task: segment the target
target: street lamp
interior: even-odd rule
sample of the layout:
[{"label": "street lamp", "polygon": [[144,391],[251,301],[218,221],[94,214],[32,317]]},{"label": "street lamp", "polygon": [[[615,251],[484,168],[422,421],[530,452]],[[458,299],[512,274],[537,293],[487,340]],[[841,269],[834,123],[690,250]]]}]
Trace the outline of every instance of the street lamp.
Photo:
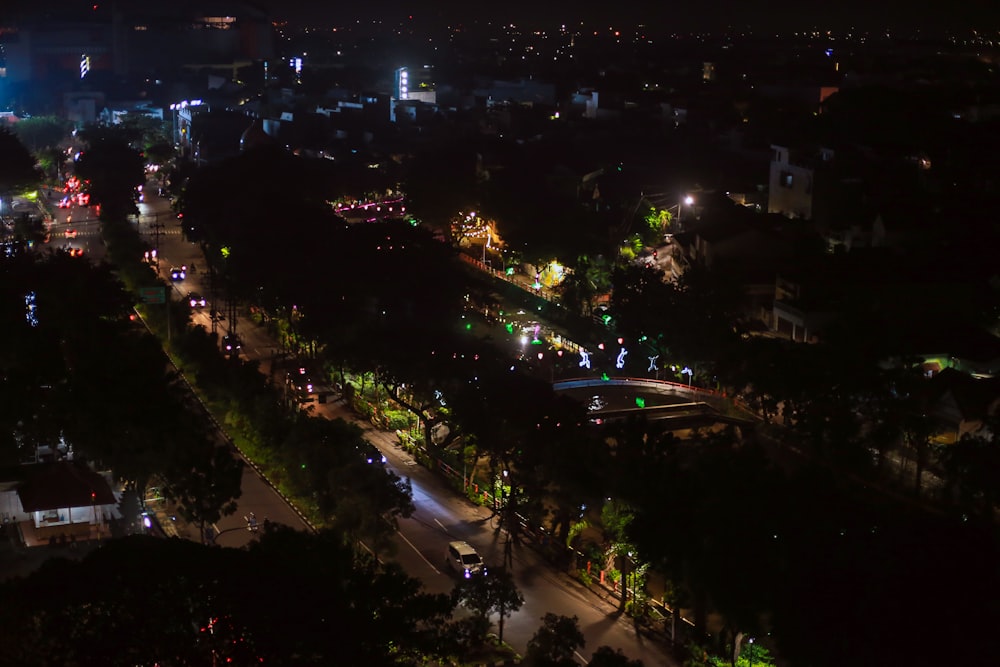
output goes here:
[{"label": "street lamp", "polygon": [[748,640],[748,655],[749,667],[753,667],[753,656],[754,658],[753,649],[753,645],[755,640],[752,636]]},{"label": "street lamp", "polygon": [[677,216],[676,223],[678,230],[682,230],[681,225],[681,213],[684,205],[691,207],[695,201],[692,195],[688,195],[683,198],[683,200],[677,204],[678,213]]}]

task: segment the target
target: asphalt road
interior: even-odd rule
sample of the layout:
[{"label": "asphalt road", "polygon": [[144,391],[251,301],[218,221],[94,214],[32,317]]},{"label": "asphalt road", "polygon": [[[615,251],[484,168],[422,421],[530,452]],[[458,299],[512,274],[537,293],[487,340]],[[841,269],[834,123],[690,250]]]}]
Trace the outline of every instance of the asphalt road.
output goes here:
[{"label": "asphalt road", "polygon": [[[359,422],[341,400],[311,406],[316,414],[356,422],[366,430],[366,437],[386,454],[390,468],[412,482],[415,515],[401,521],[391,557],[411,575],[421,580],[428,592],[449,593],[457,581],[445,565],[445,550],[449,540],[464,539],[477,548],[489,565],[503,562],[505,532],[497,533],[490,525],[490,512],[453,492],[434,472],[417,465],[407,453],[397,446],[395,435],[373,429],[370,424]],[[647,666],[675,664],[661,644],[639,636],[630,620],[616,614],[616,600],[606,600],[554,568],[529,547],[517,547],[513,556],[515,580],[526,601],[523,607],[505,622],[504,637],[522,654],[546,612],[577,617],[587,643],[577,657],[584,664],[598,646],[607,645],[620,650],[631,658],[639,658]],[[239,547],[254,539],[243,518],[253,512],[260,523],[265,519],[305,530],[306,523],[249,464],[243,478],[243,491],[236,514],[219,521],[219,545]],[[162,213],[169,208],[167,202],[152,195],[141,207],[140,233],[151,234],[150,223],[159,211],[162,223],[159,240],[160,270],[166,279],[171,265],[204,265],[198,246],[183,240],[176,219]],[[266,374],[279,351],[264,329],[245,321],[237,324],[245,356],[260,360],[262,370]],[[172,298],[179,299],[192,290],[208,296],[205,273],[196,272],[174,285]],[[206,312],[196,313],[195,322],[210,327]]]}]

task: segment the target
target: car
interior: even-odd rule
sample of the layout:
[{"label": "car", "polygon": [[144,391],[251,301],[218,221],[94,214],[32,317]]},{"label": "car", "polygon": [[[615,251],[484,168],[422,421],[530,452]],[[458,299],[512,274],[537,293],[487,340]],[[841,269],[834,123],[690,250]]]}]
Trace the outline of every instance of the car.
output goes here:
[{"label": "car", "polygon": [[466,580],[475,575],[487,576],[487,568],[477,551],[465,541],[453,541],[448,544],[447,551],[447,562],[450,569],[457,573],[461,573]]},{"label": "car", "polygon": [[207,304],[207,300],[203,296],[199,294],[194,292],[189,292],[186,298],[191,308],[204,308]]},{"label": "car", "polygon": [[387,459],[379,449],[366,440],[364,440],[358,447],[366,463],[384,465],[387,463]]},{"label": "car", "polygon": [[173,281],[183,281],[186,277],[186,272],[184,268],[178,267],[172,267],[170,270],[170,279]]},{"label": "car", "polygon": [[222,340],[223,349],[227,352],[234,353],[241,349],[242,345],[238,336],[234,334],[226,334]]},{"label": "car", "polygon": [[71,208],[72,202],[69,197],[63,197],[57,204],[58,208]]},{"label": "car", "polygon": [[67,249],[70,256],[73,257],[82,257],[84,253],[82,248],[71,247]]},{"label": "car", "polygon": [[65,232],[65,238],[71,239],[75,239],[78,235],[78,231],[76,229],[70,228],[72,229],[67,229]]},{"label": "car", "polygon": [[315,388],[315,384],[307,373],[307,369],[303,367],[299,367],[294,371],[288,373],[286,377],[288,382],[298,394],[305,396],[313,393]]}]

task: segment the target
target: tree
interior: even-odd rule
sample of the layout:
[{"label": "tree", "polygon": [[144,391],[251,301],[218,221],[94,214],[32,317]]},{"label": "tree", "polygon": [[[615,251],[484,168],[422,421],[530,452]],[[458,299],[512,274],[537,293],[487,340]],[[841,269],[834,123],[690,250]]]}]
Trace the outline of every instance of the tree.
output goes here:
[{"label": "tree", "polygon": [[499,641],[503,641],[504,620],[506,616],[520,609],[524,602],[524,598],[517,588],[509,570],[503,568],[496,570],[490,570],[487,575],[473,577],[462,582],[453,590],[452,597],[454,604],[463,604],[471,609],[475,615],[478,638],[484,640],[491,623],[490,618],[494,613],[499,615],[498,633]]},{"label": "tree", "polygon": [[586,256],[579,256],[560,287],[563,299],[562,303],[572,308],[579,314],[589,317],[593,313],[594,298],[610,293],[611,287],[611,270],[606,259],[601,254],[593,258]]},{"label": "tree", "polygon": [[528,643],[525,658],[525,664],[535,667],[574,667],[578,664],[574,655],[577,650],[585,646],[585,639],[578,625],[578,616],[569,617],[547,613],[542,619],[542,624]]},{"label": "tree", "polygon": [[902,427],[905,443],[913,451],[914,465],[913,487],[915,496],[920,496],[923,489],[923,474],[929,462],[932,446],[932,441],[938,430],[934,418],[925,413],[922,407],[911,403],[910,410],[904,413],[902,421]]},{"label": "tree", "polygon": [[63,167],[66,161],[66,152],[61,144],[69,134],[71,123],[56,116],[34,116],[20,121],[14,126],[14,132],[31,151],[44,175],[57,181],[61,179],[63,174]]},{"label": "tree", "polygon": [[41,180],[42,176],[35,167],[35,160],[18,138],[8,128],[0,128],[0,154],[3,158],[0,162],[0,215],[5,214],[5,206],[9,210],[12,205],[11,199],[14,194],[35,187]]},{"label": "tree", "polygon": [[133,199],[137,188],[145,183],[145,161],[142,155],[130,146],[123,136],[110,132],[92,136],[88,141],[88,145],[78,160],[75,169],[76,174],[81,180],[89,182],[88,188],[92,203],[101,205],[106,218],[122,217],[138,212]]},{"label": "tree", "polygon": [[610,306],[617,330],[631,341],[645,340],[662,362],[667,360],[669,354],[676,356],[677,348],[674,342],[679,335],[684,321],[677,305],[680,296],[676,287],[664,281],[662,272],[649,267],[630,264],[616,270],[612,277],[612,295]]},{"label": "tree", "polygon": [[96,347],[90,340],[87,347],[73,347],[75,360],[67,378],[66,404],[72,406],[72,417],[65,426],[65,435],[81,453],[109,467],[132,488],[141,494],[152,476],[167,471],[175,457],[191,443],[206,440],[208,427],[202,414],[192,411],[188,389],[167,366],[167,360],[159,343],[153,336],[135,331],[115,332],[111,327],[102,327],[104,344],[116,349],[116,363],[109,364],[105,347]]},{"label": "tree", "polygon": [[79,560],[54,559],[32,575],[0,583],[0,640],[5,644],[4,663],[14,665],[64,665],[124,667],[128,665],[294,664],[303,665],[337,664],[394,667],[417,664],[446,652],[442,639],[451,605],[448,596],[423,593],[420,581],[407,576],[397,567],[358,557],[341,535],[329,531],[315,535],[272,525],[247,550],[217,549],[186,541],[134,536],[111,541]]},{"label": "tree", "polygon": [[959,507],[966,511],[992,519],[1000,496],[1000,423],[1000,410],[998,413],[988,418],[981,431],[975,434],[965,433],[957,443],[942,448],[939,459],[947,476],[947,480],[954,490]]},{"label": "tree", "polygon": [[429,148],[418,153],[407,163],[404,184],[409,210],[419,219],[432,228],[447,233],[451,219],[461,211],[474,210],[478,200],[476,176],[476,154],[467,143],[457,141]]},{"label": "tree", "polygon": [[412,498],[412,488],[409,478],[401,478],[394,472],[377,464],[368,464],[359,454],[353,462],[329,472],[330,488],[335,492],[337,499],[334,505],[334,526],[345,534],[369,543],[375,554],[384,553],[385,549],[392,544],[391,540],[398,528],[398,518],[409,518],[415,510]]},{"label": "tree", "polygon": [[242,460],[234,457],[226,447],[218,447],[208,440],[189,442],[177,452],[177,457],[166,474],[167,482],[164,488],[164,495],[178,504],[178,512],[188,521],[199,526],[203,540],[206,526],[213,524],[223,517],[233,514],[237,508],[236,500],[241,496],[241,483],[244,464]]},{"label": "tree", "polygon": [[608,244],[608,228],[604,219],[581,203],[578,192],[578,179],[565,176],[565,172],[557,162],[565,157],[566,146],[532,142],[510,156],[505,168],[497,171],[483,186],[482,214],[496,220],[501,237],[528,262],[535,264],[547,263],[554,259],[563,264],[570,264],[581,255],[599,255],[606,251]]},{"label": "tree", "polygon": [[626,657],[620,649],[615,650],[608,646],[600,646],[591,658],[586,667],[644,667],[643,662],[637,659],[633,660]]},{"label": "tree", "polygon": [[[442,649],[440,636],[452,607],[449,596],[425,594],[420,581],[407,576],[396,564],[384,564],[357,552],[346,536],[330,529],[313,535],[282,526],[272,526],[249,548],[246,566],[229,579],[237,606],[250,610],[248,629],[275,663],[286,663],[291,655],[311,657],[311,664],[337,662],[347,665],[409,665]],[[289,595],[295,596],[295,604],[289,604]]]},{"label": "tree", "polygon": [[49,115],[45,116],[35,116],[20,120],[13,128],[18,137],[31,152],[37,154],[44,149],[57,147],[67,136],[72,123],[55,116]]}]

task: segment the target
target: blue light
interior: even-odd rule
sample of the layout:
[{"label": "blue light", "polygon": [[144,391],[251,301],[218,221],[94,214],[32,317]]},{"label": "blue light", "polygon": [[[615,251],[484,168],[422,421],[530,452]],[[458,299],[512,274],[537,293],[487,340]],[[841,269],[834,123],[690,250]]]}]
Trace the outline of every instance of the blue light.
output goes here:
[{"label": "blue light", "polygon": [[30,326],[37,327],[39,323],[37,316],[37,297],[35,292],[31,290],[24,298],[26,309],[26,319]]}]

